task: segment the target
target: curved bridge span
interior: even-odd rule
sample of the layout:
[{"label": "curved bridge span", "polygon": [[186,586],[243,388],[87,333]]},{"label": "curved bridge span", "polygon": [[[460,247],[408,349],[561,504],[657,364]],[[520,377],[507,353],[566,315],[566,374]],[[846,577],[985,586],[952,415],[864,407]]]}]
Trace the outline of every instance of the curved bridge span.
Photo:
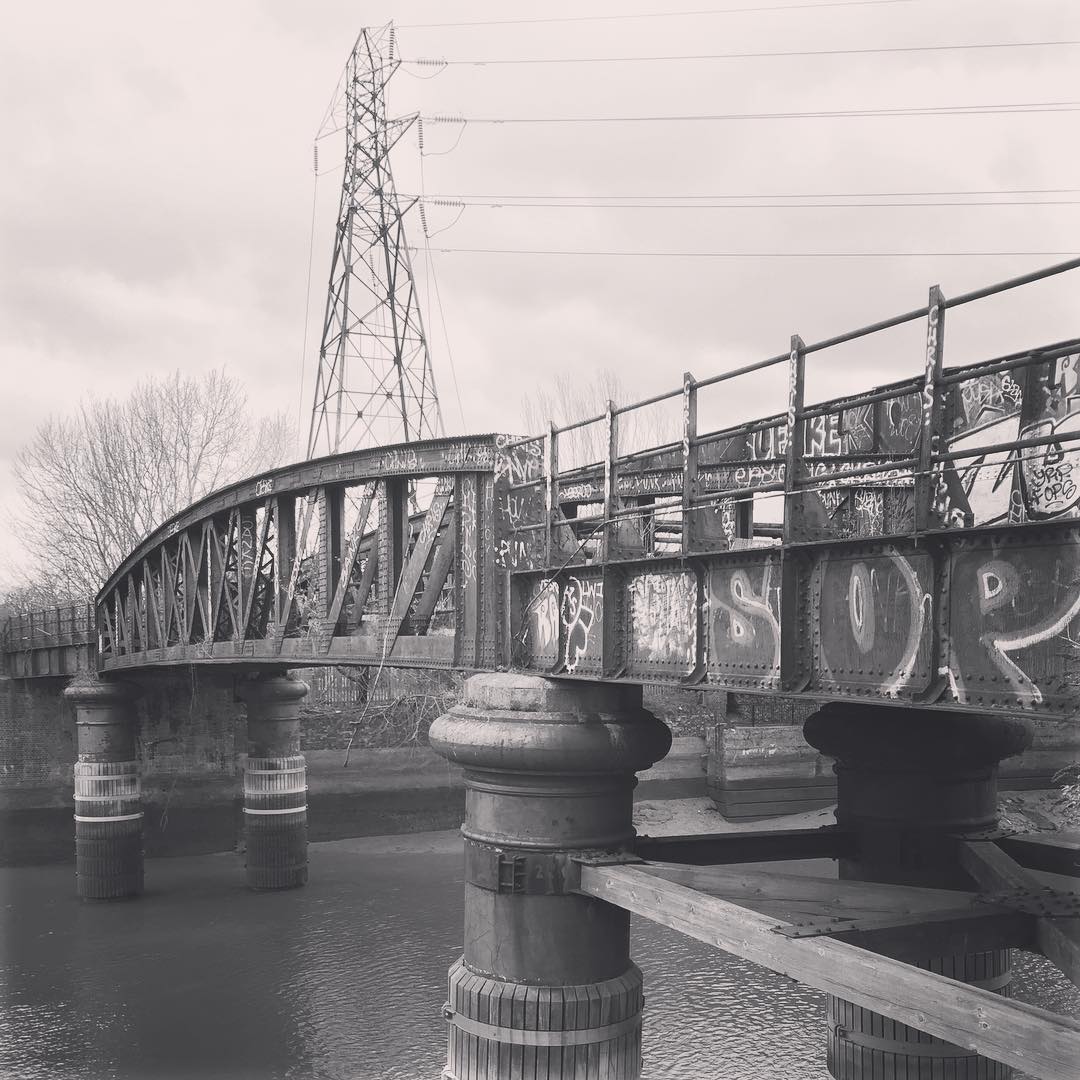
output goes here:
[{"label": "curved bridge span", "polygon": [[[571,677],[712,686],[736,690],[1064,715],[1075,709],[1080,662],[1080,448],[1069,445],[1080,425],[1080,340],[942,373],[928,418],[924,377],[702,436],[694,434],[696,384],[688,377],[679,393],[686,433],[679,443],[624,457],[618,452],[618,410],[597,419],[610,452],[599,463],[560,472],[557,446],[566,429],[528,440],[486,436],[416,443],[327,458],[270,472],[215,494],[164,525],[123,562],[97,598],[98,666],[103,671],[174,664],[449,666],[474,670],[513,669]],[[770,496],[781,505],[780,521],[762,523],[754,517]],[[797,377],[805,354],[796,347],[789,360]]]},{"label": "curved bridge span", "polygon": [[[101,671],[176,664],[448,666],[470,670],[512,669],[575,678],[672,683],[823,698],[848,697],[935,707],[1068,715],[1077,708],[1080,663],[1080,338],[953,367],[943,364],[946,311],[1076,265],[1069,264],[951,300],[933,288],[927,307],[813,345],[794,337],[786,353],[710,379],[684,378],[671,392],[527,439],[489,434],[377,448],[282,468],[228,488],[189,508],[154,533],[119,566],[96,600],[97,662]],[[912,378],[815,404],[806,402],[807,362],[814,354],[918,320],[925,326],[925,349]],[[732,425],[710,426],[702,402],[711,387],[778,367],[786,388],[773,415]],[[648,427],[641,419],[665,408],[671,423]]]}]

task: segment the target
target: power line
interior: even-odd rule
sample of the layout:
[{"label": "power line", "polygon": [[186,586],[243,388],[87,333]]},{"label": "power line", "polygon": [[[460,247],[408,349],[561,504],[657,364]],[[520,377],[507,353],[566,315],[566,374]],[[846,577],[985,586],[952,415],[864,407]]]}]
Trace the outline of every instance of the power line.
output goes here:
[{"label": "power line", "polygon": [[870,192],[860,191],[796,193],[784,192],[777,193],[673,194],[652,195],[642,194],[596,195],[516,194],[467,193],[445,194],[437,197],[449,199],[470,199],[511,201],[519,199],[536,200],[664,200],[668,201],[689,200],[790,199],[880,198],[1009,195],[1059,195],[1080,193],[1080,189],[1039,188],[1035,189],[982,189],[934,191],[908,190]]},{"label": "power line", "polygon": [[616,15],[603,15],[535,18],[413,24],[400,24],[399,29],[461,28],[482,26],[593,22],[627,20],[725,15],[779,11],[791,11],[854,7],[880,7],[892,4],[918,2],[918,0],[827,0],[827,2],[804,4],[786,4],[718,9],[692,10],[661,12],[628,13]]},{"label": "power line", "polygon": [[705,210],[710,209],[738,210],[751,209],[853,208],[946,207],[988,207],[1080,205],[1079,199],[1041,200],[915,201],[855,202],[758,202],[690,203],[656,202],[639,203],[631,202],[608,202],[506,201],[486,201],[437,196],[428,196],[425,201],[430,206],[461,207],[476,207],[498,209],[530,208],[593,209]]},{"label": "power line", "polygon": [[691,251],[594,250],[442,247],[431,250],[443,254],[480,254],[558,256],[677,258],[749,259],[807,259],[828,258],[851,259],[862,258],[951,257],[1075,257],[1078,251],[963,251],[831,252]]},{"label": "power line", "polygon": [[423,121],[428,124],[571,124],[679,122],[843,118],[885,118],[907,116],[981,115],[1011,113],[1072,112],[1080,108],[1080,101],[1052,101],[969,105],[880,108],[868,109],[746,113],[603,116],[530,117],[470,117],[446,115],[424,116]]},{"label": "power line", "polygon": [[836,49],[720,53],[714,54],[668,55],[651,55],[604,57],[517,58],[503,59],[454,59],[430,58],[402,59],[402,63],[425,67],[476,66],[554,65],[561,64],[708,61],[739,59],[789,58],[800,57],[886,54],[986,50],[1018,48],[1066,47],[1080,45],[1080,41],[1069,40],[1053,41],[980,43],[943,45],[879,47]]}]

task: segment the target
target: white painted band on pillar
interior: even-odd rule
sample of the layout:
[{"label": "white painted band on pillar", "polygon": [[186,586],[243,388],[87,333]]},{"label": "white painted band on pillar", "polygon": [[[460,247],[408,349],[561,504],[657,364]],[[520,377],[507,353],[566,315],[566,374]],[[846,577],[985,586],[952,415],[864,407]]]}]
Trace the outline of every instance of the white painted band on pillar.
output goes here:
[{"label": "white painted band on pillar", "polygon": [[265,815],[279,815],[306,812],[308,808],[306,804],[300,807],[284,808],[262,809],[244,807],[242,813],[262,816]]},{"label": "white painted band on pillar", "polygon": [[75,794],[73,799],[77,802],[105,802],[136,799],[140,797],[139,792],[133,793],[104,795],[85,795]]},{"label": "white painted band on pillar", "polygon": [[473,1019],[451,1011],[448,1004],[446,1010],[447,1018],[452,1025],[469,1034],[488,1040],[515,1046],[558,1047],[596,1044],[617,1038],[640,1027],[642,1020],[641,1013],[602,1027],[579,1029],[545,1030],[532,1030],[495,1025]]},{"label": "white painted band on pillar", "polygon": [[284,789],[277,789],[270,791],[260,790],[256,790],[245,787],[244,792],[245,796],[250,795],[260,797],[296,794],[308,792],[308,786],[304,786]]},{"label": "white painted band on pillar", "polygon": [[77,814],[73,815],[76,822],[96,822],[103,823],[135,820],[143,818],[144,814],[140,812],[133,814],[109,816],[84,816]]}]

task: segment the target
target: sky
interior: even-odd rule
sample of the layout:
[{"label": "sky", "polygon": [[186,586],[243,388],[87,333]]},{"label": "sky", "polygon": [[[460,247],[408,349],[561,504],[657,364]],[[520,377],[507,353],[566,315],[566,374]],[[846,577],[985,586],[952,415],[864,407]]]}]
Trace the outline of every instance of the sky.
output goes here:
[{"label": "sky", "polygon": [[[437,384],[449,433],[522,429],[522,403],[562,380],[587,398],[594,373],[613,370],[630,399],[782,352],[796,331],[808,342],[924,304],[933,283],[950,296],[1080,254],[1080,96],[1074,88],[1080,38],[1080,6],[1071,0],[897,0],[870,3],[762,0],[552,0],[541,7],[491,2],[190,1],[184,4],[46,2],[8,6],[0,46],[0,354],[0,584],[17,580],[26,559],[4,511],[18,502],[10,462],[48,415],[69,413],[90,395],[123,397],[140,377],[225,367],[245,384],[255,412],[290,411],[306,435],[340,185],[341,135],[319,141],[319,176],[313,170],[313,141],[359,29],[394,21],[401,64],[387,88],[389,113],[468,117],[465,125],[425,122],[423,159],[414,124],[391,157],[398,191],[431,199],[473,197],[464,209],[428,204],[429,242],[413,209],[408,223]],[[949,313],[945,362],[957,364],[1076,335],[1078,273]],[[808,401],[918,372],[924,330],[918,325],[820,355],[810,366]],[[726,384],[705,407],[720,424],[781,411],[783,388],[764,376]],[[942,108],[994,107],[977,113],[775,118],[761,114]]]}]

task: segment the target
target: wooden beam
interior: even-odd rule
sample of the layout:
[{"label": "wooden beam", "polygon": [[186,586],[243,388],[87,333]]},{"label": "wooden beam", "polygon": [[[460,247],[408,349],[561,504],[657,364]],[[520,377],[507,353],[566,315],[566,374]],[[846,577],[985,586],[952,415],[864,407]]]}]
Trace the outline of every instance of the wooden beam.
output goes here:
[{"label": "wooden beam", "polygon": [[[1033,890],[1036,894],[1044,888],[1044,884],[991,841],[969,841],[960,845],[960,860],[965,870],[987,891],[1003,891],[1020,889]],[[1038,917],[1035,928],[1035,947],[1061,971],[1075,985],[1080,986],[1080,917]]]},{"label": "wooden beam", "polygon": [[996,841],[997,846],[1022,866],[1028,869],[1053,873],[1080,878],[1080,832],[1048,834],[1020,834],[1001,838]]},{"label": "wooden beam", "polygon": [[953,908],[975,901],[975,894],[961,891],[924,888],[769,871],[758,871],[720,867],[683,866],[651,862],[639,867],[643,871],[706,893],[732,900],[759,899],[821,902],[834,914],[857,912],[863,915],[871,913],[903,913]]},{"label": "wooden beam", "polygon": [[821,828],[734,833],[684,835],[656,838],[641,836],[634,841],[634,853],[645,859],[700,865],[819,858],[837,858],[854,853],[854,838],[836,826],[825,826]]},{"label": "wooden beam", "polygon": [[777,921],[739,906],[654,877],[635,867],[582,865],[579,892],[609,902],[709,944],[982,1055],[1020,1069],[1039,1080],[1075,1080],[1080,1053],[1080,1022],[991,993],[865,950],[845,942],[825,938],[791,939],[775,931]]},{"label": "wooden beam", "polygon": [[[918,962],[932,956],[973,953],[1008,947],[1031,949],[1034,941],[1034,919],[1006,907],[974,904],[954,908],[879,916],[832,919],[825,933],[832,940],[844,941],[870,951],[900,960]],[[788,935],[806,939],[819,936],[810,928],[797,928]]]}]

